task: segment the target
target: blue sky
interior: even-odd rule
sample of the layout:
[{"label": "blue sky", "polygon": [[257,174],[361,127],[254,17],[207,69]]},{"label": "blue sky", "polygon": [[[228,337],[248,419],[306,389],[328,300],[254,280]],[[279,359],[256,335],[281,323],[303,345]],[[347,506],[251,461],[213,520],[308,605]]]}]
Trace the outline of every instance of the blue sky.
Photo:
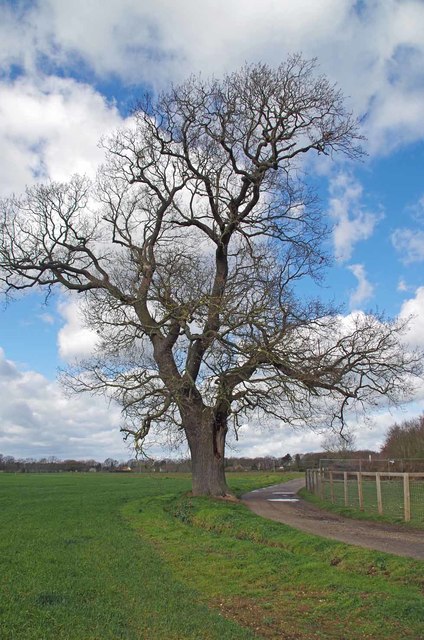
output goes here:
[{"label": "blue sky", "polygon": [[[125,124],[132,106],[145,87],[157,91],[194,73],[221,75],[242,65],[245,61],[278,64],[290,53],[301,51],[306,58],[317,57],[321,71],[340,87],[350,108],[361,118],[367,156],[361,164],[319,159],[306,167],[321,196],[323,214],[334,228],[327,248],[335,259],[320,294],[342,305],[346,315],[356,310],[378,309],[392,316],[413,314],[408,341],[424,347],[424,3],[420,0],[279,0],[225,0],[179,0],[90,0],[44,0],[25,2],[3,0],[0,4],[0,195],[22,192],[26,185],[45,179],[65,180],[74,172],[93,174],[103,155],[97,145],[100,137]],[[99,398],[67,398],[56,380],[57,369],[90,350],[94,337],[82,324],[76,299],[54,296],[47,302],[33,293],[8,305],[0,314],[0,453],[21,456],[129,457],[119,433],[119,410]],[[282,428],[261,432],[253,422],[243,428],[237,450],[241,455],[281,455],[318,449],[323,436],[306,431],[294,433]],[[418,414],[424,409],[424,389],[418,388],[410,403],[391,414],[383,407],[374,415],[374,426],[355,425],[358,447],[379,448],[390,423]],[[157,443],[152,443],[152,454],[168,453]]]}]

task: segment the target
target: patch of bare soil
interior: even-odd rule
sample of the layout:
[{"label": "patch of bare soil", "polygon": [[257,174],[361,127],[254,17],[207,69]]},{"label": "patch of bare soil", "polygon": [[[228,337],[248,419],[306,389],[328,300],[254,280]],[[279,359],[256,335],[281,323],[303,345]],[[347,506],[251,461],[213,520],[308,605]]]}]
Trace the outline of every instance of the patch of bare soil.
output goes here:
[{"label": "patch of bare soil", "polygon": [[234,597],[223,600],[212,601],[212,606],[220,612],[223,616],[236,622],[240,625],[249,629],[261,638],[268,640],[321,640],[325,638],[329,640],[347,640],[372,639],[377,640],[377,636],[364,633],[356,627],[352,630],[351,626],[346,630],[346,622],[319,614],[317,610],[326,599],[332,599],[332,594],[321,591],[305,590],[291,590],[287,587],[271,601],[259,601],[244,597]]},{"label": "patch of bare soil", "polygon": [[251,599],[239,597],[234,597],[221,601],[213,602],[212,606],[220,611],[223,616],[236,622],[240,625],[249,629],[263,638],[269,640],[311,640],[311,634],[306,635],[292,632],[285,615],[284,612],[273,606],[268,610],[266,605],[262,605]]}]

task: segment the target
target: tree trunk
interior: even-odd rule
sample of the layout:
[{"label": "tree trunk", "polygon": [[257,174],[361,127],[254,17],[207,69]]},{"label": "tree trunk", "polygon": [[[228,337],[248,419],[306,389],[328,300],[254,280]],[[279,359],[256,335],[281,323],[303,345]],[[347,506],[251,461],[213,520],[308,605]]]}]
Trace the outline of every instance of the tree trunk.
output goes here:
[{"label": "tree trunk", "polygon": [[224,465],[225,439],[227,431],[226,421],[219,420],[208,412],[203,411],[203,416],[194,425],[190,419],[185,427],[191,454],[192,468],[192,489],[193,495],[225,496],[231,494],[226,483]]}]

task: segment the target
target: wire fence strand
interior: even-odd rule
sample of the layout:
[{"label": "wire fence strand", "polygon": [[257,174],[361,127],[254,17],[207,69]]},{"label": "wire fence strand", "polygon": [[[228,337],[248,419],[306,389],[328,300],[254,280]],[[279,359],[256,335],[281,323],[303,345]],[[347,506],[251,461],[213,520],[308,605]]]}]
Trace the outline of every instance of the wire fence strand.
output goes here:
[{"label": "wire fence strand", "polygon": [[306,470],[306,486],[307,490],[319,496],[322,500],[341,507],[347,507],[362,511],[371,515],[380,515],[395,521],[404,521],[419,525],[424,525],[424,473],[372,472],[332,470],[322,468]]}]

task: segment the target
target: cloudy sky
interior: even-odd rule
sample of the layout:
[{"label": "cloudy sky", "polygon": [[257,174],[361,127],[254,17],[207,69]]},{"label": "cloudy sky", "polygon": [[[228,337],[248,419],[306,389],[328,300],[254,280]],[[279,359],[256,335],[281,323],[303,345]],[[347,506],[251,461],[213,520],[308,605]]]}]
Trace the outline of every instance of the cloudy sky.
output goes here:
[{"label": "cloudy sky", "polygon": [[[134,102],[144,89],[159,90],[194,73],[221,75],[251,61],[278,65],[289,53],[300,52],[307,58],[317,57],[321,71],[339,86],[353,112],[361,118],[368,156],[361,164],[323,162],[310,167],[322,200],[323,213],[333,225],[332,246],[334,265],[328,273],[324,295],[333,297],[349,311],[377,309],[391,316],[413,314],[409,342],[424,347],[424,2],[420,0],[269,0],[72,0],[1,0],[0,11],[0,196],[21,192],[27,184],[49,179],[64,180],[77,171],[93,175],[102,156],[97,144],[100,137],[124,125]],[[82,325],[75,299],[54,296],[46,303],[33,293],[0,310],[0,453],[23,457],[56,455],[62,457],[126,458],[130,455],[119,434],[120,411],[97,398],[67,398],[56,382],[57,369],[90,349],[94,337]],[[278,429],[259,433],[254,423],[243,428],[236,452],[245,455],[282,455],[319,449],[322,435]],[[388,426],[395,420],[419,414],[424,408],[424,391],[418,390],[412,402],[391,415],[383,408],[375,416],[373,429],[357,424],[357,445],[379,449]],[[161,449],[155,445],[151,452],[159,456]]]}]

